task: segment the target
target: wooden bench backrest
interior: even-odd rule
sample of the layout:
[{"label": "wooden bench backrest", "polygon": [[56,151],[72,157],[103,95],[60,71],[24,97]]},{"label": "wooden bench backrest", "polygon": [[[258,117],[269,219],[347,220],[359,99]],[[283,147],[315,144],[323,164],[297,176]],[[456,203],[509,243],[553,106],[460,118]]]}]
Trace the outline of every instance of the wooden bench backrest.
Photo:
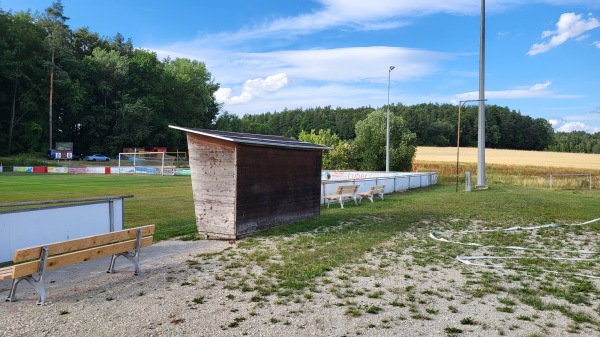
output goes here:
[{"label": "wooden bench backrest", "polygon": [[370,190],[372,191],[370,192],[374,194],[379,193],[383,193],[384,191],[385,185],[379,185],[375,186],[371,186]]},{"label": "wooden bench backrest", "polygon": [[338,186],[338,190],[337,188],[336,194],[355,194],[357,191],[359,186],[357,185],[341,185],[343,186]]},{"label": "wooden bench backrest", "polygon": [[[12,274],[11,278],[15,278],[33,274],[38,270],[41,251],[44,246],[48,247],[48,257],[46,266],[46,270],[54,269],[73,264],[111,255],[130,251],[135,249],[137,233],[138,229],[142,229],[142,234],[141,247],[151,246],[153,239],[154,225],[151,225],[142,227],[130,229],[61,242],[45,245],[16,250],[14,261],[23,263],[16,264],[12,266]],[[28,262],[24,262],[31,259],[36,259]]]},{"label": "wooden bench backrest", "polygon": [[131,240],[136,238],[138,229],[142,229],[142,237],[148,237],[153,235],[155,228],[155,224],[141,227],[129,229],[113,232],[60,242],[15,250],[13,262],[18,263],[34,259],[39,259],[42,247],[47,246],[48,248],[48,255],[49,257],[88,248],[101,246],[124,241]]}]

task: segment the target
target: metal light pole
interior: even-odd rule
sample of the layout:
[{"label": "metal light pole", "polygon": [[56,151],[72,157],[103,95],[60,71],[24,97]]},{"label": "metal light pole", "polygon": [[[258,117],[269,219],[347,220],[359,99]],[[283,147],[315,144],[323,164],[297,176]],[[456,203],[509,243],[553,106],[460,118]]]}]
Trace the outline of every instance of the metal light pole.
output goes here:
[{"label": "metal light pole", "polygon": [[388,75],[388,93],[387,114],[386,139],[386,172],[390,172],[390,112],[389,107],[390,103],[389,101],[390,93],[390,89],[391,71],[396,68],[394,66],[390,66],[389,68]]},{"label": "metal light pole", "polygon": [[485,162],[485,92],[484,88],[485,54],[485,0],[481,0],[481,16],[480,39],[480,52],[479,83],[479,100],[478,123],[478,159],[477,182],[476,189],[487,189],[486,181]]},{"label": "metal light pole", "polygon": [[478,102],[481,100],[461,100],[463,101],[459,101],[458,120],[457,125],[457,151],[456,172],[456,192],[458,192],[458,186],[459,160],[460,134],[461,108],[468,102]]}]

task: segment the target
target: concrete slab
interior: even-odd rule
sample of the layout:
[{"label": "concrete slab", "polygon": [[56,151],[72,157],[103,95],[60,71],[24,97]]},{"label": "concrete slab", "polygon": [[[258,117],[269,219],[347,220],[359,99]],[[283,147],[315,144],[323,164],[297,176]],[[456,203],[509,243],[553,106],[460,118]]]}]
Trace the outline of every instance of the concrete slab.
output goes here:
[{"label": "concrete slab", "polygon": [[[99,283],[107,287],[113,282],[116,286],[124,282],[136,282],[161,273],[168,273],[171,265],[179,265],[181,261],[198,254],[219,252],[232,245],[226,241],[209,241],[205,240],[191,241],[166,240],[141,249],[140,253],[141,275],[137,277],[133,275],[134,267],[125,257],[119,257],[116,262],[115,273],[111,275],[107,273],[110,262],[110,257],[101,258],[46,272],[46,290],[48,301],[60,301],[61,295],[69,294],[80,289]],[[9,306],[22,302],[29,302],[37,300],[37,294],[31,285],[26,280],[18,284],[17,295],[18,302],[5,304]],[[4,300],[8,295],[13,280],[0,281],[0,300]]]}]

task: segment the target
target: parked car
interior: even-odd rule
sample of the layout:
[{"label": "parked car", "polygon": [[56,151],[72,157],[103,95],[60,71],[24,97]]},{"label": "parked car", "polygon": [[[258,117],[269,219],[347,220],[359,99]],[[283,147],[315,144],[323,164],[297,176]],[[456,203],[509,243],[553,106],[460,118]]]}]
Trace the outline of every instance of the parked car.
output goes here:
[{"label": "parked car", "polygon": [[[56,150],[52,149],[54,150],[48,150],[47,154],[47,158],[51,160],[57,159],[56,158]],[[82,160],[84,159],[84,155],[82,154],[78,155],[73,153],[71,158],[62,158],[60,159],[77,160]]]},{"label": "parked car", "polygon": [[99,154],[92,154],[94,155],[89,155],[84,158],[88,161],[109,161],[110,159],[109,157]]}]

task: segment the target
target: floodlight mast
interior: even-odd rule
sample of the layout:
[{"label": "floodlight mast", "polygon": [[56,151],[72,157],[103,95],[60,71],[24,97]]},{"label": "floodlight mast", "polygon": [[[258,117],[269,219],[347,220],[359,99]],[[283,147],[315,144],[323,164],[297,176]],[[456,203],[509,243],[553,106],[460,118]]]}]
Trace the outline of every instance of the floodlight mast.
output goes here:
[{"label": "floodlight mast", "polygon": [[486,181],[485,160],[485,91],[484,87],[485,79],[484,81],[485,65],[485,0],[481,0],[481,16],[480,39],[480,62],[479,73],[480,77],[479,82],[479,100],[478,123],[478,159],[477,182],[476,189],[487,189]]},{"label": "floodlight mast", "polygon": [[390,111],[389,107],[390,103],[390,87],[391,71],[395,69],[395,66],[391,66],[389,67],[388,76],[388,99],[387,108],[386,139],[386,172],[389,173],[390,171]]}]

